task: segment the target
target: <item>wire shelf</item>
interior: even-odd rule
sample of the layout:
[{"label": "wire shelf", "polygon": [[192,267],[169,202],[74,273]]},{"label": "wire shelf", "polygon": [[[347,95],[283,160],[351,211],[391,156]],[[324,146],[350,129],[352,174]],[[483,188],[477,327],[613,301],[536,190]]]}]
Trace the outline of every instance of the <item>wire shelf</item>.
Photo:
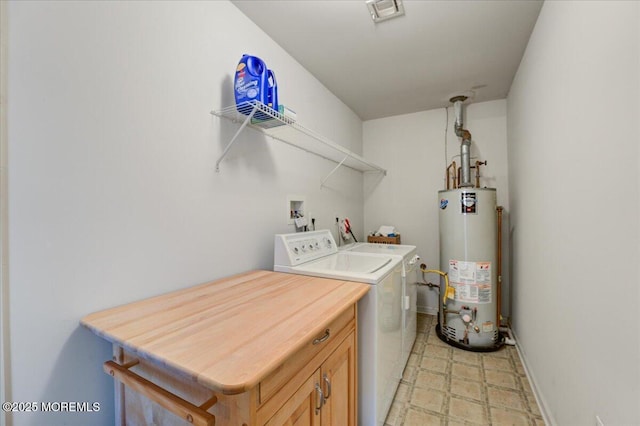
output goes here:
[{"label": "wire shelf", "polygon": [[235,140],[245,127],[249,127],[261,132],[274,139],[285,143],[338,164],[336,168],[324,179],[323,183],[342,165],[363,172],[371,171],[380,172],[386,175],[387,171],[383,168],[367,160],[361,156],[311,130],[306,128],[298,123],[291,117],[285,115],[257,101],[251,101],[236,105],[229,106],[217,111],[212,110],[210,114],[242,124],[227,146],[216,164],[216,170],[219,170],[219,164],[226,155],[228,150]]}]

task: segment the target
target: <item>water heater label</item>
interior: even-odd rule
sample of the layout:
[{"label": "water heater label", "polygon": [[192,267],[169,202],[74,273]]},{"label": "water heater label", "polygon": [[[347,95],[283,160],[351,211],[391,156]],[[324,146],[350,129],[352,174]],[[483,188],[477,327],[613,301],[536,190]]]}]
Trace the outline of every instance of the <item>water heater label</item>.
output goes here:
[{"label": "water heater label", "polygon": [[491,267],[491,262],[471,262],[455,260],[450,260],[448,273],[450,286],[455,289],[455,301],[480,304],[487,304],[492,302]]},{"label": "water heater label", "polygon": [[461,192],[461,214],[477,214],[477,196],[475,192]]},{"label": "water heater label", "polygon": [[494,323],[489,321],[482,323],[482,331],[485,332],[493,332],[494,330]]}]

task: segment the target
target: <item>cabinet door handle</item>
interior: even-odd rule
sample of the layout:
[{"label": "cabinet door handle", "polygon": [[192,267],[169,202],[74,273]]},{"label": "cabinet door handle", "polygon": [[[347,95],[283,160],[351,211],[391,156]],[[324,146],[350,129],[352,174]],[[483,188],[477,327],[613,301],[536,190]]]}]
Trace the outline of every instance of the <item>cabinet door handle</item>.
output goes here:
[{"label": "cabinet door handle", "polygon": [[326,373],[323,375],[323,379],[327,386],[326,392],[326,396],[324,397],[324,401],[328,400],[330,398],[331,394],[331,383],[329,378]]},{"label": "cabinet door handle", "polygon": [[324,404],[324,397],[323,392],[319,384],[317,383],[315,384],[316,396],[316,400],[317,404],[315,408],[315,415],[319,414],[321,409]]},{"label": "cabinet door handle", "polygon": [[316,345],[325,342],[330,336],[330,329],[326,328],[325,333],[322,337],[314,339],[313,341],[313,345]]}]

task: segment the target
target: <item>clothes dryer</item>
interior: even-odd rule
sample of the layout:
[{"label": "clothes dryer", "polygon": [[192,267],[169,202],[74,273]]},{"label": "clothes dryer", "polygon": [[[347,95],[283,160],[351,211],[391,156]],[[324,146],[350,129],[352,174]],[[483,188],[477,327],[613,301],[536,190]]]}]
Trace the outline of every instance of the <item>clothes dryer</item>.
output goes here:
[{"label": "clothes dryer", "polygon": [[416,338],[417,328],[417,294],[419,263],[420,257],[417,253],[416,246],[410,245],[381,244],[369,243],[354,243],[340,248],[340,250],[352,252],[380,254],[398,256],[403,259],[402,285],[402,300],[401,304],[402,318],[402,352],[399,364],[396,369],[397,374],[401,377],[407,364],[411,352]]}]

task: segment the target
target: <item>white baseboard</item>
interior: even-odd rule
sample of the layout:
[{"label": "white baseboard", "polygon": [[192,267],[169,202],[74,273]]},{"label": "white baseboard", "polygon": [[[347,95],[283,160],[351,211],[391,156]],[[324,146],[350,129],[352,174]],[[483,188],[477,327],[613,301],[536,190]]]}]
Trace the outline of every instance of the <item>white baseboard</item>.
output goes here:
[{"label": "white baseboard", "polygon": [[549,412],[549,408],[545,400],[540,393],[537,383],[529,368],[529,363],[525,354],[522,350],[519,344],[519,340],[513,329],[511,329],[512,336],[516,342],[516,349],[522,362],[525,373],[528,380],[546,426],[556,426],[556,424]]}]

